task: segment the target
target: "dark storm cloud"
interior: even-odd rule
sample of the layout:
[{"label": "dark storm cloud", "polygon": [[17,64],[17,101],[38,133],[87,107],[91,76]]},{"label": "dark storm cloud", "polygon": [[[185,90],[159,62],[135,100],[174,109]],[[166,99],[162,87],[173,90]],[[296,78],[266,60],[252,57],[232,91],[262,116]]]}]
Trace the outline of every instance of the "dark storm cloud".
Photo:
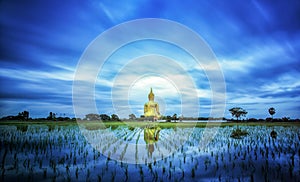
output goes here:
[{"label": "dark storm cloud", "polygon": [[[98,35],[101,30],[100,26],[106,26],[105,20],[99,27],[99,24],[92,24],[101,14],[96,12],[89,3],[82,3],[75,1],[29,1],[25,3],[22,1],[2,1],[0,15],[1,27],[1,45],[0,50],[1,62],[6,65],[10,63],[26,67],[31,66],[38,69],[54,63],[49,63],[49,58],[68,64],[69,61],[72,67],[80,56],[82,52],[93,38]],[[90,10],[90,13],[94,13],[95,17],[85,15],[86,11],[84,10]]]}]

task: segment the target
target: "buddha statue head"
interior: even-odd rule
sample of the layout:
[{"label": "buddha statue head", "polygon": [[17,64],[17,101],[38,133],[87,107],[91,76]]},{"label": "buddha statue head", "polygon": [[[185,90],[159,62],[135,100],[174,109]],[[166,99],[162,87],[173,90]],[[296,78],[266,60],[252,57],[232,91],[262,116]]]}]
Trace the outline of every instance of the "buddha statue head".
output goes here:
[{"label": "buddha statue head", "polygon": [[151,87],[150,94],[149,92],[148,97],[149,101],[154,101],[154,95],[152,91],[152,89]]}]

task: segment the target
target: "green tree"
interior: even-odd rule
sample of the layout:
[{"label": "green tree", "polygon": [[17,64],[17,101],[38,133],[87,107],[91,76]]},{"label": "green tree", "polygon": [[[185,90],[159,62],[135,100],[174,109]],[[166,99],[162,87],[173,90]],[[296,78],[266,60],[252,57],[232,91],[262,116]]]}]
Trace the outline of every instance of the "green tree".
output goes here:
[{"label": "green tree", "polygon": [[167,117],[166,115],[166,122],[171,122],[172,117],[168,115]]},{"label": "green tree", "polygon": [[117,116],[119,115],[113,114],[111,116],[111,120],[114,121],[120,121],[119,117]]},{"label": "green tree", "polygon": [[136,117],[133,113],[129,115],[129,119],[132,120],[136,120]]},{"label": "green tree", "polygon": [[111,119],[109,115],[105,114],[101,114],[100,117],[102,121],[109,121]]},{"label": "green tree", "polygon": [[96,120],[100,120],[100,116],[97,114],[89,113],[91,114],[88,114],[85,116],[86,120],[91,121]]},{"label": "green tree", "polygon": [[174,115],[173,113],[172,120],[176,121],[177,120],[178,120],[176,112]]},{"label": "green tree", "polygon": [[270,109],[269,107],[269,111],[268,109],[270,116],[271,114],[271,116],[273,120],[273,115],[276,113],[275,108],[271,107]]},{"label": "green tree", "polygon": [[52,112],[49,112],[49,117],[48,115],[47,120],[55,120],[56,118],[56,114]]},{"label": "green tree", "polygon": [[246,116],[246,115],[248,112],[242,108],[240,107],[235,107],[230,109],[229,108],[229,112],[233,115],[232,116],[237,118],[237,120],[242,116]]},{"label": "green tree", "polygon": [[28,111],[24,111],[20,113],[19,111],[17,118],[20,120],[28,120],[29,118],[29,112]]}]

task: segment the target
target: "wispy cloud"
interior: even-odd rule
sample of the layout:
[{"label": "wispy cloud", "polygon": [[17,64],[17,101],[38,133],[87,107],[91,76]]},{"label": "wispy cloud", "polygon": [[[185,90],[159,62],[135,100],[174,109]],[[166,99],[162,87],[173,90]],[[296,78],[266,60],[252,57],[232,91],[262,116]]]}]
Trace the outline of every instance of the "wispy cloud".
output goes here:
[{"label": "wispy cloud", "polygon": [[[220,107],[220,103],[216,102],[212,106],[212,99],[225,97],[218,85],[220,81],[214,78],[216,71],[222,70],[226,84],[227,107],[225,113],[226,117],[231,117],[227,111],[229,107],[239,106],[244,107],[249,111],[248,117],[267,117],[266,108],[273,106],[277,109],[276,117],[290,116],[294,118],[299,117],[299,103],[300,84],[298,80],[300,71],[299,56],[300,44],[299,1],[285,1],[269,2],[253,1],[245,2],[235,1],[228,3],[213,1],[205,2],[183,1],[155,1],[145,0],[141,1],[133,0],[123,3],[108,1],[100,1],[89,0],[83,3],[63,1],[45,1],[24,3],[6,0],[1,2],[0,13],[1,38],[0,47],[0,71],[1,85],[0,94],[1,116],[8,115],[27,109],[35,116],[57,110],[72,114],[72,88],[73,80],[81,55],[92,40],[109,28],[121,23],[138,18],[165,18],[181,23],[199,34],[209,45],[218,59],[218,63],[211,61],[212,57],[203,57],[200,64],[185,50],[171,43],[154,40],[143,40],[130,43],[115,51],[98,70],[98,63],[104,52],[99,53],[97,47],[91,57],[94,61],[88,63],[81,74],[76,76],[79,86],[78,91],[85,93],[84,98],[90,98],[94,94],[97,109],[101,112],[110,114],[114,112],[113,104],[120,106],[123,117],[127,117],[129,112],[133,112],[139,115],[143,113],[143,103],[147,101],[147,96],[150,86],[154,88],[157,99],[166,114],[180,113],[181,100],[186,99],[185,106],[189,111],[186,115],[193,115],[199,111],[201,116],[209,116],[211,106]],[[123,31],[107,40],[104,45],[98,45],[108,49],[115,46],[118,42],[128,35],[128,31]],[[172,40],[188,39],[179,35],[175,30],[166,29],[162,34]],[[148,32],[143,32],[134,28],[137,35],[158,31],[149,28]],[[199,47],[193,47],[193,41],[185,43],[199,52],[204,50]],[[200,103],[199,109],[193,107],[195,100]],[[89,112],[88,107],[84,105],[82,113]],[[191,84],[186,84],[187,78],[191,80]],[[91,89],[91,84],[96,86]],[[116,99],[114,104],[112,98]],[[128,104],[130,109],[126,110]]]}]

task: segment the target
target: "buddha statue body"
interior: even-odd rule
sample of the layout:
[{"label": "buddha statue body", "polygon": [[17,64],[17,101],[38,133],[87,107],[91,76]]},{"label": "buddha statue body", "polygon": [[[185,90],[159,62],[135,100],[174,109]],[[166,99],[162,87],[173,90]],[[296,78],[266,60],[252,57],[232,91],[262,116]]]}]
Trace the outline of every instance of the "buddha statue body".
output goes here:
[{"label": "buddha statue body", "polygon": [[154,101],[154,95],[152,91],[152,87],[148,96],[149,101],[146,104],[145,102],[144,109],[144,116],[149,119],[154,120],[156,120],[160,118],[159,105],[158,103]]}]

